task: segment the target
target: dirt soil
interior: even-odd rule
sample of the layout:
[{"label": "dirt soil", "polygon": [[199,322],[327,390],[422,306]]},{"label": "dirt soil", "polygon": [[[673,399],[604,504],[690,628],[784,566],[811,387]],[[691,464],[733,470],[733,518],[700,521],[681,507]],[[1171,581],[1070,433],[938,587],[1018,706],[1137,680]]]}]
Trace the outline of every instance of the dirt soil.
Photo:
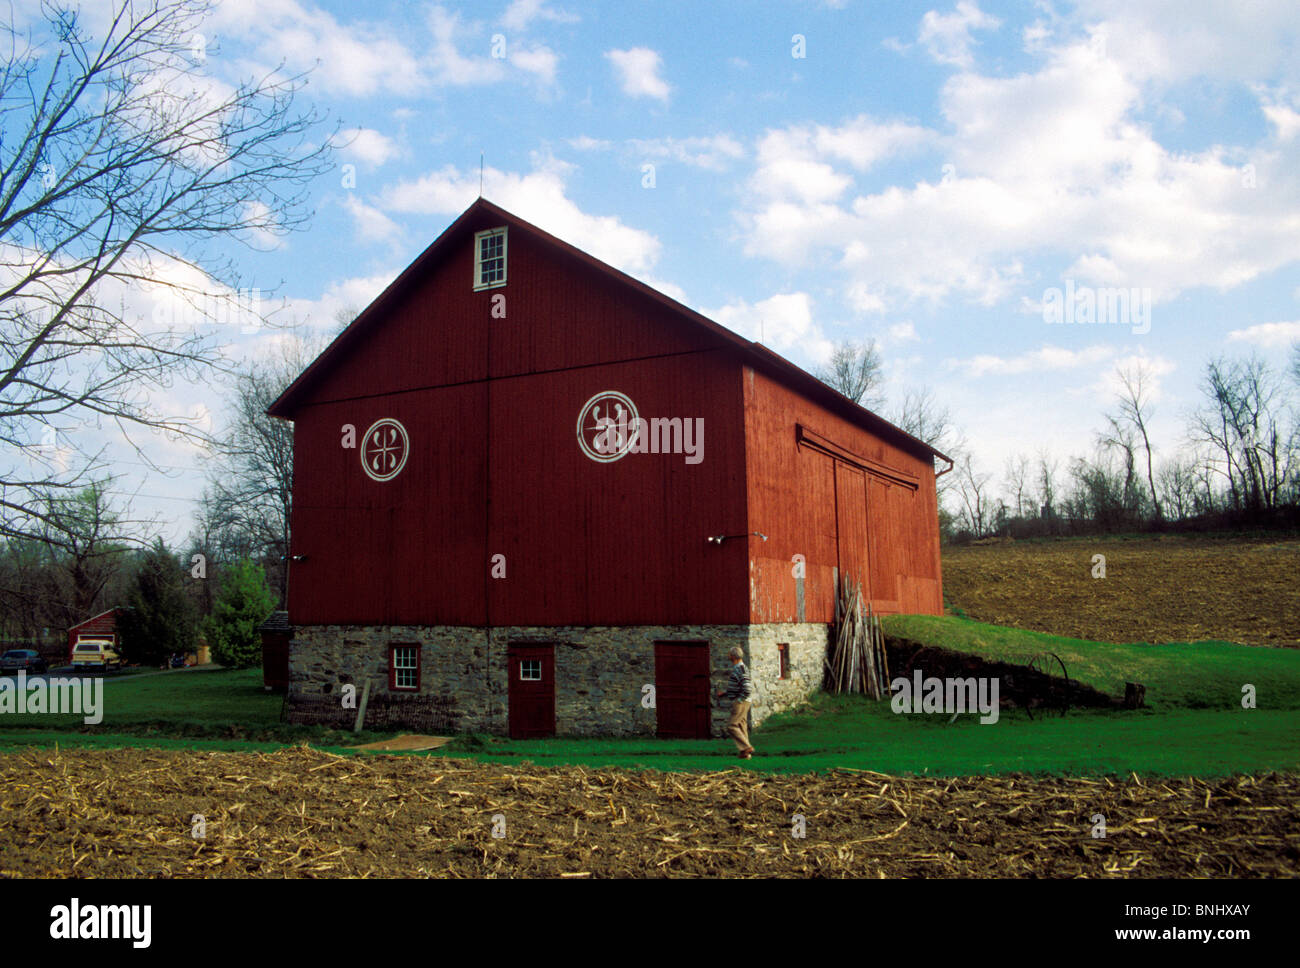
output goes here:
[{"label": "dirt soil", "polygon": [[[369,877],[382,876],[511,877],[925,876],[946,877],[1223,877],[1300,875],[1300,775],[1282,774],[1217,780],[969,778],[898,778],[863,772],[774,777],[739,771],[693,774],[498,765],[426,756],[337,756],[300,747],[267,754],[136,750],[28,751],[0,756],[0,875],[30,877]],[[192,836],[195,813],[207,819],[203,840]],[[1095,814],[1105,817],[1105,839],[1091,836]],[[805,838],[792,837],[795,814],[805,817]]]},{"label": "dirt soil", "polygon": [[[1055,542],[1026,542],[943,548],[944,592],[950,603],[975,620],[1098,641],[1165,643],[1213,639],[1256,645],[1300,647],[1300,540],[1247,541],[1173,537],[1128,540],[1071,540]],[[1092,578],[1093,555],[1105,555],[1105,578]]]}]

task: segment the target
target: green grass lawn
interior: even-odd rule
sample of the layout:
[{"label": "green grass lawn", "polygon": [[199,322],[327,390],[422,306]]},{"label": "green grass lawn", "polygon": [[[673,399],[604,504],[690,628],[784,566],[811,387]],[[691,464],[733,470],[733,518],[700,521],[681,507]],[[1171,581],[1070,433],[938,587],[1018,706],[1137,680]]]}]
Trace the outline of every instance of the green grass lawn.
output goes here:
[{"label": "green grass lawn", "polygon": [[1222,642],[1173,643],[1160,645],[1100,643],[986,624],[954,616],[890,616],[882,620],[888,634],[1003,661],[1025,664],[1036,654],[1046,651],[1060,655],[1070,677],[1113,696],[1122,696],[1127,680],[1146,685],[1146,703],[1154,709],[1190,708],[1219,709],[1240,705],[1243,684],[1254,684],[1259,709],[1300,709],[1300,650],[1253,647]]},{"label": "green grass lawn", "polygon": [[[688,770],[740,769],[795,773],[844,768],[902,774],[958,775],[995,773],[1213,775],[1300,769],[1300,653],[1216,643],[1164,645],[1108,645],[986,625],[959,618],[909,616],[886,619],[889,633],[1002,660],[1024,662],[1041,651],[1054,651],[1064,659],[1071,676],[1112,694],[1122,691],[1124,681],[1143,681],[1151,708],[1137,711],[1072,711],[1068,716],[1030,719],[1020,710],[1004,711],[996,724],[980,725],[972,714],[949,724],[947,716],[895,715],[887,702],[819,695],[803,709],[773,717],[753,734],[760,755],[751,761],[736,761],[729,740],[665,741],[649,738],[514,740],[467,734],[433,753],[502,762]],[[184,672],[107,684],[103,724],[85,728],[78,717],[0,716],[0,750],[31,746],[132,747],[263,751],[303,741],[336,752],[380,736],[279,723],[282,697],[262,691],[260,670]],[[1259,709],[1241,709],[1241,683],[1256,685]]]}]

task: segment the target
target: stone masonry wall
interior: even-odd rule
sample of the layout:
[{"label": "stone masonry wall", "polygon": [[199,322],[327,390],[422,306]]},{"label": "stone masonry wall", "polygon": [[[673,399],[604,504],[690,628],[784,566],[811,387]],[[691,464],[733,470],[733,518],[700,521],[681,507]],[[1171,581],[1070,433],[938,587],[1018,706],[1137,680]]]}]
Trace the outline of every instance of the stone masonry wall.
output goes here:
[{"label": "stone masonry wall", "polygon": [[[756,726],[775,713],[793,709],[804,702],[821,688],[829,635],[829,625],[816,623],[775,623],[750,626],[747,663],[758,696],[751,710],[751,723]],[[788,677],[781,680],[778,643],[788,644]]]},{"label": "stone masonry wall", "polygon": [[[656,710],[642,707],[643,685],[654,683],[654,645],[656,641],[708,641],[712,675],[709,694],[725,685],[730,665],[727,654],[732,645],[742,647],[757,690],[750,723],[755,726],[774,713],[796,706],[820,687],[827,632],[824,624],[788,624],[756,626],[514,627],[492,628],[429,626],[297,626],[290,648],[290,698],[340,695],[342,684],[371,682],[371,696],[388,694],[389,645],[407,642],[421,647],[419,696],[436,697],[454,711],[458,731],[508,732],[507,648],[509,643],[549,642],[555,645],[556,735],[655,735]],[[778,679],[777,642],[790,644],[790,679]],[[729,710],[715,701],[712,710],[713,736],[724,736]]]}]

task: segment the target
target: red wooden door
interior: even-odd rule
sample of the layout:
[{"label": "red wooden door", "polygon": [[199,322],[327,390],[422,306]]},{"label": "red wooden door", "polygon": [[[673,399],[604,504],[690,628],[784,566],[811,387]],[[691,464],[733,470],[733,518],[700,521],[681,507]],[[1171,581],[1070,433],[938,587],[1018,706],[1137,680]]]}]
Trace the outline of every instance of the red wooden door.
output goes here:
[{"label": "red wooden door", "polygon": [[555,724],[554,646],[550,643],[530,643],[508,646],[508,663],[509,679],[508,702],[509,733],[511,738],[518,739],[555,736]]},{"label": "red wooden door", "polygon": [[868,499],[868,523],[872,605],[877,612],[901,612],[900,581],[906,573],[907,531],[905,526],[912,512],[909,504],[911,492],[900,485],[892,484],[873,476],[869,480]]},{"label": "red wooden door", "polygon": [[841,581],[847,576],[853,583],[860,585],[864,602],[871,599],[872,592],[868,564],[867,491],[864,472],[839,461],[835,462],[835,476],[837,529],[837,554],[839,574]]},{"label": "red wooden door", "polygon": [[655,647],[655,692],[657,719],[657,736],[665,738],[709,738],[711,734],[711,707],[709,691],[710,667],[709,646],[707,642],[656,642]]}]

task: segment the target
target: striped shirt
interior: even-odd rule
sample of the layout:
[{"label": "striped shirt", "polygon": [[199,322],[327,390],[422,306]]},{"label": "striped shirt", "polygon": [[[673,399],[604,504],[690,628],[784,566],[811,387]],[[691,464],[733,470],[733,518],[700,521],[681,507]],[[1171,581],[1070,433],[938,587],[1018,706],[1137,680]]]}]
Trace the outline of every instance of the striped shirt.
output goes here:
[{"label": "striped shirt", "polygon": [[753,689],[750,674],[743,662],[734,663],[731,669],[728,685],[723,695],[724,699],[731,702],[751,701],[753,694]]}]

